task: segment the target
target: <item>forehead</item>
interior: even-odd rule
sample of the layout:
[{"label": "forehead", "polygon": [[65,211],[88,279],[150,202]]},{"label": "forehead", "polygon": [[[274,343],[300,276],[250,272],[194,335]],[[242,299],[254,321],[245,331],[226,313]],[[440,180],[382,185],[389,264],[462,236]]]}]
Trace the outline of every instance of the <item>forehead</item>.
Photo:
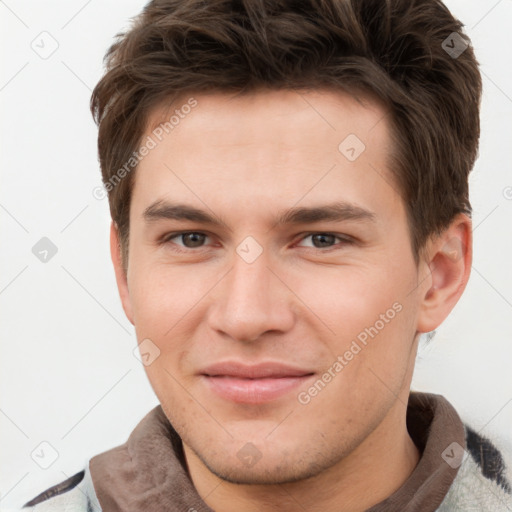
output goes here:
[{"label": "forehead", "polygon": [[325,91],[267,91],[240,95],[215,93],[185,97],[155,109],[150,117],[143,141],[152,138],[156,144],[138,165],[132,201],[139,212],[158,199],[186,199],[198,206],[207,201],[227,207],[257,210],[263,214],[262,205],[280,207],[291,206],[299,201],[317,203],[321,200],[333,202],[341,199],[369,206],[381,195],[395,196],[397,191],[386,164],[391,148],[385,109],[375,101],[365,97],[362,103],[350,95]]},{"label": "forehead", "polygon": [[[266,90],[242,94],[231,94],[219,92],[196,95],[182,95],[170,102],[163,102],[151,111],[145,129],[145,135],[160,131],[159,139],[172,133],[175,137],[188,136],[196,138],[196,142],[200,143],[200,137],[229,130],[230,141],[236,143],[277,142],[273,136],[279,132],[279,142],[289,142],[294,145],[307,139],[313,144],[328,130],[334,141],[348,131],[366,140],[372,131],[376,138],[386,136],[387,128],[386,120],[387,108],[375,98],[360,94],[356,96],[339,91],[319,90],[308,91],[294,90]],[[297,138],[297,128],[301,129],[303,137]],[[299,128],[296,122],[304,122]]]}]

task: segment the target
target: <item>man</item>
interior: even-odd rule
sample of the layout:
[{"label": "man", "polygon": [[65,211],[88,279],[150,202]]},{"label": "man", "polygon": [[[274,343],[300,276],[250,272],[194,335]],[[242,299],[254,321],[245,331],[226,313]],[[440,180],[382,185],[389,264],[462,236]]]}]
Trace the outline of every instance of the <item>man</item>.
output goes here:
[{"label": "man", "polygon": [[123,309],[135,329],[148,378],[160,402],[136,427],[126,444],[93,457],[86,469],[28,502],[36,510],[171,511],[451,511],[512,509],[510,476],[501,451],[462,422],[453,407],[441,396],[409,391],[420,335],[437,329],[461,297],[471,272],[472,244],[468,176],[477,155],[481,82],[477,62],[459,23],[439,1],[429,0],[230,1],[151,1],[129,31],[120,37],[107,54],[107,71],[93,92],[91,107],[99,127],[99,157],[112,217],[111,253]]}]

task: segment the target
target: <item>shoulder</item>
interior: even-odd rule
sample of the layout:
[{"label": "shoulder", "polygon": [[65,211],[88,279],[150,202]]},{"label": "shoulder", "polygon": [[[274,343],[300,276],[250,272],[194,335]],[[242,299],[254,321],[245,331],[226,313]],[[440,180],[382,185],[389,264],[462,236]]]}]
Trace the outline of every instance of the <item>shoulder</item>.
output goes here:
[{"label": "shoulder", "polygon": [[438,512],[450,512],[476,510],[483,512],[501,512],[512,510],[512,465],[510,447],[505,447],[505,443],[501,443],[497,440],[491,440],[477,432],[468,425],[464,425],[466,440],[466,451],[458,471],[457,475]]},{"label": "shoulder", "polygon": [[492,441],[478,433],[469,426],[465,424],[466,438],[466,448],[474,461],[481,469],[483,476],[501,487],[510,494],[512,494],[512,484],[510,480],[511,475],[510,460],[510,454],[500,450],[497,447]]},{"label": "shoulder", "polygon": [[20,512],[55,512],[59,511],[72,512],[101,512],[101,507],[96,496],[89,469],[88,463],[84,470],[49,488],[32,499],[24,505]]},{"label": "shoulder", "polygon": [[64,481],[51,487],[39,494],[24,505],[23,508],[30,507],[34,506],[55,496],[62,494],[71,490],[75,488],[83,479],[85,474],[85,470],[82,470]]}]

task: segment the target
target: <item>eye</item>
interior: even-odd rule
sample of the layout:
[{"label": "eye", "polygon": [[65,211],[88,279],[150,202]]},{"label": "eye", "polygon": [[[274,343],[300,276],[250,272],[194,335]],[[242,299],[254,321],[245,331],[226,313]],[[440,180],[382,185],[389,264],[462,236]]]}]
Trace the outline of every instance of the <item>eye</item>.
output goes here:
[{"label": "eye", "polygon": [[[165,245],[170,244],[175,252],[190,252],[186,249],[199,249],[206,246],[206,242],[209,237],[207,234],[200,232],[181,232],[177,233],[171,233],[163,237],[161,243]],[[354,240],[348,236],[341,236],[330,233],[318,232],[304,235],[296,245],[302,247],[308,247],[314,249],[333,249],[340,248],[339,246],[354,244]],[[311,239],[311,244],[304,243],[307,239]]]},{"label": "eye", "polygon": [[298,245],[300,246],[311,247],[307,245],[300,245],[307,239],[311,238],[312,243],[312,247],[317,249],[324,248],[328,248],[335,247],[336,243],[336,240],[341,241],[341,245],[349,244],[353,244],[354,242],[352,239],[346,236],[344,237],[329,233],[312,233],[303,237]]},{"label": "eye", "polygon": [[[179,247],[184,247],[188,249],[198,248],[202,246],[206,238],[209,238],[206,234],[199,232],[184,232],[180,233],[175,233],[165,237],[162,241],[162,243],[166,243],[171,242]],[[176,241],[181,241],[181,244]],[[177,249],[178,251],[181,249]]]}]

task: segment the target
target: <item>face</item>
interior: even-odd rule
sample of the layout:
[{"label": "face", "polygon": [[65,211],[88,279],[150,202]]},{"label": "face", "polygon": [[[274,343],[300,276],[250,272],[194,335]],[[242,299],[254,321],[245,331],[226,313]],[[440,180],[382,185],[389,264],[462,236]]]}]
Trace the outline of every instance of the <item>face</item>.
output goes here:
[{"label": "face", "polygon": [[363,104],[341,93],[280,91],[241,96],[218,94],[193,96],[195,103],[171,130],[153,132],[165,111],[154,111],[147,134],[157,142],[140,163],[136,172],[130,214],[129,258],[126,284],[120,283],[124,309],[135,327],[138,341],[148,351],[146,372],[167,416],[183,440],[185,448],[220,478],[241,483],[279,483],[312,476],[331,467],[358,448],[398,409],[400,397],[406,403],[415,355],[421,285],[411,249],[405,209],[387,165],[391,139],[383,108],[368,100]]}]

